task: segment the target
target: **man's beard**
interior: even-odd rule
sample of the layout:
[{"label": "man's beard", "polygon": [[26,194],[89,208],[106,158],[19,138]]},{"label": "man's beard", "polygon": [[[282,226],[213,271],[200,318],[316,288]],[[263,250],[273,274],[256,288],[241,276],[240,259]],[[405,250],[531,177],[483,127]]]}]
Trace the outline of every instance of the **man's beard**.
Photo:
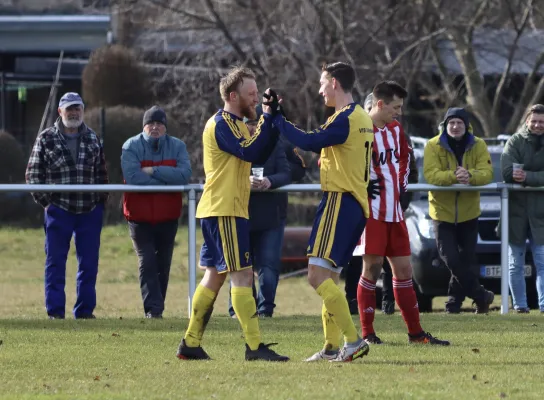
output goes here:
[{"label": "man's beard", "polygon": [[257,117],[256,109],[254,105],[241,103],[240,106],[240,112],[242,117],[246,117],[249,120],[255,120]]},{"label": "man's beard", "polygon": [[78,128],[82,125],[83,121],[83,118],[64,118],[63,116],[62,121],[63,123],[66,128],[73,129]]}]

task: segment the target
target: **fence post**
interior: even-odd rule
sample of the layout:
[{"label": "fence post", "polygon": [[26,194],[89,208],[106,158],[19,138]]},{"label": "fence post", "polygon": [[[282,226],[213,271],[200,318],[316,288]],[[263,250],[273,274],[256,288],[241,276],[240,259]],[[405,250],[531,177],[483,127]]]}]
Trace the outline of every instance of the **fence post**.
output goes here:
[{"label": "fence post", "polygon": [[192,304],[192,300],[196,287],[196,211],[196,193],[194,189],[191,189],[188,194],[189,199],[188,212],[188,242],[189,250],[188,248],[189,264],[188,266],[189,272],[188,312],[189,319],[191,316]]},{"label": "fence post", "polygon": [[501,314],[507,314],[509,311],[509,283],[508,279],[509,275],[508,268],[509,263],[508,259],[509,229],[508,207],[509,199],[509,193],[508,186],[505,184],[501,186]]}]

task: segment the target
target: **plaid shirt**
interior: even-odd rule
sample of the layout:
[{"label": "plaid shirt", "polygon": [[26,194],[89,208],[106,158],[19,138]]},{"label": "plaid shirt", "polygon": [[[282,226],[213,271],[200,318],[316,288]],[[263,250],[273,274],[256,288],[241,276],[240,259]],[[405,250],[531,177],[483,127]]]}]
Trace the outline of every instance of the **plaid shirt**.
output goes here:
[{"label": "plaid shirt", "polygon": [[[103,148],[99,138],[93,131],[83,123],[80,128],[80,142],[77,160],[74,160],[67,146],[62,131],[63,126],[59,118],[53,127],[48,128],[39,134],[33,147],[26,170],[26,183],[34,184],[108,184],[108,179]],[[104,193],[85,193],[63,192],[41,193],[32,193],[34,200],[44,208],[51,204],[70,212],[78,214],[92,211],[97,203],[104,202],[108,195]]]}]

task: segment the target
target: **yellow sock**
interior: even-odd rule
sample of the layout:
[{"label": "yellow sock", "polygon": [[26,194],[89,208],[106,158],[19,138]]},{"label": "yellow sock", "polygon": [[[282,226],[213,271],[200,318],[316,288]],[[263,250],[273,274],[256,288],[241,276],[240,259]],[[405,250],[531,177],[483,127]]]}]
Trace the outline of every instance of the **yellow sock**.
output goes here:
[{"label": "yellow sock", "polygon": [[333,319],[331,315],[328,311],[324,303],[323,302],[322,311],[322,317],[323,325],[325,340],[325,344],[324,349],[327,351],[334,351],[338,350],[340,346],[341,334],[340,330]]},{"label": "yellow sock", "polygon": [[231,290],[232,305],[244,332],[244,336],[247,344],[251,350],[256,350],[261,342],[261,338],[258,318],[256,310],[256,306],[251,287],[232,287]]},{"label": "yellow sock", "polygon": [[213,307],[217,294],[208,288],[201,285],[199,285],[194,293],[192,305],[192,312],[188,327],[184,337],[187,346],[192,347],[196,347],[200,346],[203,334],[213,311]]},{"label": "yellow sock", "polygon": [[357,341],[359,337],[355,326],[351,317],[347,301],[345,297],[332,279],[329,278],[322,283],[316,290],[323,300],[325,307],[344,336],[346,343],[352,343]]}]

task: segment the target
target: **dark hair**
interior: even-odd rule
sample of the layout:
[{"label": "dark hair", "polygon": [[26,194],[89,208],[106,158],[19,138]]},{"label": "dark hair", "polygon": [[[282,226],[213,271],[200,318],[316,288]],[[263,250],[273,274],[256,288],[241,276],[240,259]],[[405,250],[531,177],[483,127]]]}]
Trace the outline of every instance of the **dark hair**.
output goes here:
[{"label": "dark hair", "polygon": [[351,92],[354,86],[355,80],[355,72],[352,66],[346,63],[342,62],[337,62],[329,64],[324,64],[322,67],[322,71],[326,71],[331,77],[336,79],[340,84],[344,92]]},{"label": "dark hair", "polygon": [[407,96],[407,91],[398,83],[394,81],[388,80],[390,81],[382,81],[375,85],[372,92],[373,98],[373,104],[376,104],[378,100],[382,100],[387,104],[394,100],[394,95],[401,99],[405,99]]},{"label": "dark hair", "polygon": [[230,93],[237,90],[243,83],[244,78],[256,80],[255,73],[251,69],[244,67],[236,66],[231,68],[227,74],[221,78],[220,83],[220,92],[221,96],[224,101],[228,101]]},{"label": "dark hair", "polygon": [[531,106],[526,115],[525,120],[526,120],[533,114],[544,114],[544,105],[542,104],[536,104],[532,106]]}]

